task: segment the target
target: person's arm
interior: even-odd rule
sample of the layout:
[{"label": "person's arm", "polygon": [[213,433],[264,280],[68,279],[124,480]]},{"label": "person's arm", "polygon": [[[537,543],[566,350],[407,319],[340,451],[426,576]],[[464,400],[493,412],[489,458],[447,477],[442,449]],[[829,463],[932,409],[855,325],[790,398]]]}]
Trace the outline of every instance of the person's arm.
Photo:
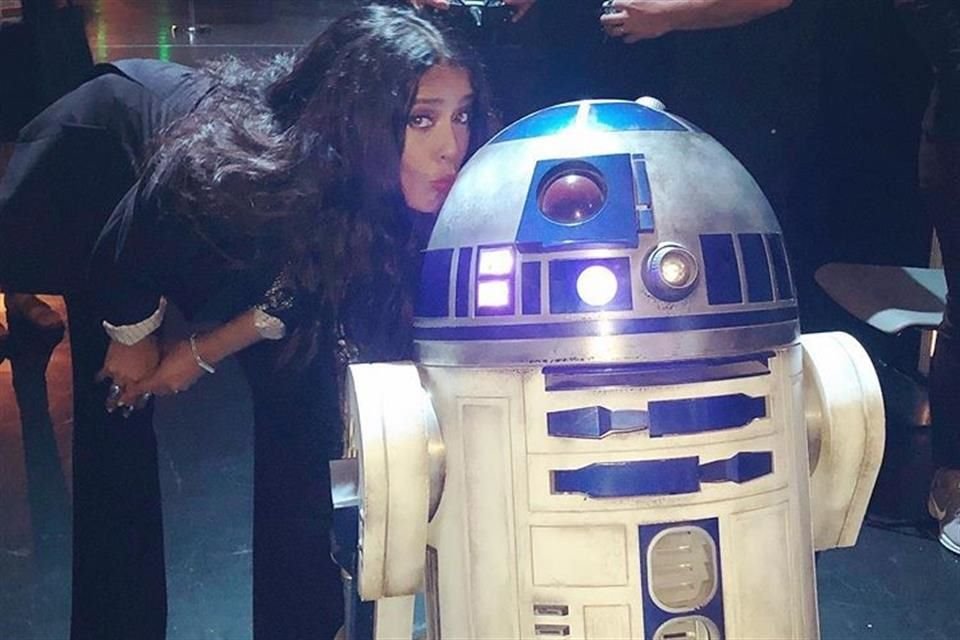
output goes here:
[{"label": "person's arm", "polygon": [[144,394],[163,395],[175,394],[190,387],[205,373],[213,373],[222,360],[262,340],[281,340],[315,311],[302,297],[295,294],[295,285],[288,269],[283,269],[274,280],[257,305],[212,330],[178,342],[164,350],[163,357],[155,371],[148,377],[126,389],[119,400],[122,405],[135,406]]},{"label": "person's arm", "polygon": [[140,202],[138,185],[131,189],[116,208],[98,241],[91,267],[91,282],[96,283],[97,304],[101,311],[103,327],[111,340],[98,379],[108,379],[123,389],[144,378],[156,368],[160,354],[156,332],[163,321],[166,304],[162,296],[159,275],[162,271],[165,239],[159,231],[155,209]]},{"label": "person's arm", "polygon": [[228,322],[202,334],[195,334],[187,339],[178,341],[165,350],[159,366],[146,378],[125,388],[119,400],[120,404],[134,406],[145,393],[160,396],[174,394],[187,389],[206,373],[213,373],[222,360],[266,338],[258,325],[258,312],[256,308],[252,308]]},{"label": "person's arm", "polygon": [[606,13],[600,17],[602,26],[608,35],[618,38],[629,44],[645,39],[655,38],[674,31],[697,30],[737,26],[791,6],[792,0],[611,0]]}]

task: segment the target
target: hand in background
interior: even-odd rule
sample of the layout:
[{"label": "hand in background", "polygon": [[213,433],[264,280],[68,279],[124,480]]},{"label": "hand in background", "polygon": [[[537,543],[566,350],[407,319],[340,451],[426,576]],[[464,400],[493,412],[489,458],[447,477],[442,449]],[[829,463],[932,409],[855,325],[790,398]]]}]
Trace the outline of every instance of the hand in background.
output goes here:
[{"label": "hand in background", "polygon": [[[522,19],[533,6],[536,0],[504,0],[505,4],[513,7],[515,11],[512,21],[516,22]],[[450,4],[450,0],[409,0],[409,3],[416,8],[432,8],[440,10],[444,10],[449,9]]]},{"label": "hand in background", "polygon": [[673,30],[671,7],[671,3],[665,3],[661,0],[613,0],[609,5],[608,13],[604,13],[600,18],[601,25],[608,36],[621,39],[628,44],[632,44],[644,39],[650,39],[659,37]]}]

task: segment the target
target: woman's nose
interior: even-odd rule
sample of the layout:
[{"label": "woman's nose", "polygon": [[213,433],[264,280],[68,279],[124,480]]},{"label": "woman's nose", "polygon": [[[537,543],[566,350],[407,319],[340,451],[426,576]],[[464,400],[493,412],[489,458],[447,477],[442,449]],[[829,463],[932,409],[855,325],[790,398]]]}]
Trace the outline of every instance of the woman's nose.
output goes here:
[{"label": "woman's nose", "polygon": [[454,161],[459,153],[459,142],[454,129],[453,125],[447,125],[440,128],[438,132],[437,148],[439,159],[446,161]]}]

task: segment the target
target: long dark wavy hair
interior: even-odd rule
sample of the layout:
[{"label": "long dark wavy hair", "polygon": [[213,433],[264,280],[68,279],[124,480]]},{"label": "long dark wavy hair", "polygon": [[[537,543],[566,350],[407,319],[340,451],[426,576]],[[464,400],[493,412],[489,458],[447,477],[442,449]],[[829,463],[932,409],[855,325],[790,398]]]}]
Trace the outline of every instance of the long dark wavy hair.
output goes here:
[{"label": "long dark wavy hair", "polygon": [[347,299],[351,308],[395,317],[409,301],[397,292],[404,287],[404,263],[412,258],[399,175],[407,123],[421,76],[437,64],[466,69],[474,91],[469,154],[487,139],[492,125],[489,96],[479,63],[470,48],[433,23],[405,8],[369,6],[340,17],[292,58],[282,56],[257,67],[229,60],[211,69],[218,84],[193,113],[163,133],[163,143],[144,171],[143,192],[166,215],[180,216],[231,269],[282,269],[300,308],[310,311],[289,337],[287,351],[299,361],[312,357],[330,327],[338,326]]}]

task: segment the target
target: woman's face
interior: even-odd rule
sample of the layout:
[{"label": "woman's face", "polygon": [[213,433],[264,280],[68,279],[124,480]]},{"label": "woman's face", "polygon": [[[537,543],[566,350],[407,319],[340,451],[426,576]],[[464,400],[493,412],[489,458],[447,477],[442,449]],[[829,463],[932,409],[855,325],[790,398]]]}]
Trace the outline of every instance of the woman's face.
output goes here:
[{"label": "woman's face", "polygon": [[413,106],[408,117],[401,160],[401,187],[407,206],[426,213],[438,213],[465,158],[470,138],[473,91],[468,73],[461,68],[439,65],[430,69],[421,77]]}]

